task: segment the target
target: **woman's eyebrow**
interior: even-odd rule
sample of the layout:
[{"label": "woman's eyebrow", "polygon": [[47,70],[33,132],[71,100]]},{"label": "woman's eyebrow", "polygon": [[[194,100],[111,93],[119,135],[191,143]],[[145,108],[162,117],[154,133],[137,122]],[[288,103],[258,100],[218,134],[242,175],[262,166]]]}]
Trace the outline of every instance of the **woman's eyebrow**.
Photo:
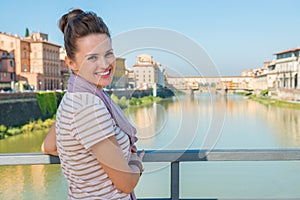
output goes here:
[{"label": "woman's eyebrow", "polygon": [[[86,54],[85,57],[93,56],[97,56],[101,54],[97,53],[89,52],[91,53]],[[108,50],[104,53],[112,52],[113,52],[113,51],[114,50],[112,48]]]},{"label": "woman's eyebrow", "polygon": [[86,55],[85,56],[85,57],[94,56],[100,55],[97,53],[90,53]]}]

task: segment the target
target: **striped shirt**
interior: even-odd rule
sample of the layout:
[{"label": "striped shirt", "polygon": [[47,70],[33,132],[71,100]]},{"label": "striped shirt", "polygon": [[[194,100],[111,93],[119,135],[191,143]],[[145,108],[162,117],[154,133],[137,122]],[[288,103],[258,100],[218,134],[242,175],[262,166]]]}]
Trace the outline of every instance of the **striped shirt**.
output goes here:
[{"label": "striped shirt", "polygon": [[90,200],[94,199],[117,200],[126,200],[130,199],[130,195],[122,192],[115,187],[101,166],[99,162],[91,150],[91,147],[95,144],[111,136],[115,136],[123,152],[126,159],[128,160],[130,145],[129,138],[115,123],[102,100],[98,97],[90,93],[66,93],[63,98],[57,112],[56,119],[57,145],[62,170],[69,184],[69,199],[86,199]]}]

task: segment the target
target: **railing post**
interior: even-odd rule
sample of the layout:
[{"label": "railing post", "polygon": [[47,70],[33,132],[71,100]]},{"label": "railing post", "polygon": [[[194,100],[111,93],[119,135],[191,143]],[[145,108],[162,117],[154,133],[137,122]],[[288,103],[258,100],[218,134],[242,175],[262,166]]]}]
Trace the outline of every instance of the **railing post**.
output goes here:
[{"label": "railing post", "polygon": [[173,162],[171,162],[171,199],[174,200],[179,200],[179,162],[177,161]]}]

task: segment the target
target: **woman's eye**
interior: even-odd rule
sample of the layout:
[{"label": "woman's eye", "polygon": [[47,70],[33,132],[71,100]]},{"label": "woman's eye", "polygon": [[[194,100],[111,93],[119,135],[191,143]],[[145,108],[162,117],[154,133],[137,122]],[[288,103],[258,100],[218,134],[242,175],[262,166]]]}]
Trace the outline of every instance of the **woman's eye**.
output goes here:
[{"label": "woman's eye", "polygon": [[96,61],[97,60],[97,56],[89,56],[88,59],[90,61]]},{"label": "woman's eye", "polygon": [[114,53],[113,52],[109,52],[105,54],[105,57],[109,57],[114,56]]}]

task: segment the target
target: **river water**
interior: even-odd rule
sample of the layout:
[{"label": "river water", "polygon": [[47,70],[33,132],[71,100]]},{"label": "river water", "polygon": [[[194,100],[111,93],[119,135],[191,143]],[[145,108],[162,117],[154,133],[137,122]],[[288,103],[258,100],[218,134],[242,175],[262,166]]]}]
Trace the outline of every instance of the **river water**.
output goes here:
[{"label": "river water", "polygon": [[[254,101],[246,99],[238,95],[221,96],[208,93],[202,93],[191,96],[179,96],[148,106],[126,109],[125,113],[138,130],[138,145],[139,149],[244,149],[300,148],[300,110],[263,105]],[[211,198],[238,199],[245,198],[260,199],[264,198],[295,199],[300,199],[300,162],[267,162],[186,162],[180,164],[180,197],[185,198]],[[0,199],[45,199],[54,200],[67,198],[67,184],[61,172],[59,165],[36,165],[32,166],[0,166]],[[170,197],[170,163],[145,163],[145,171],[136,189],[137,197]],[[45,135],[45,131],[20,135],[0,140],[0,153],[25,152],[40,152],[40,146]]]}]

